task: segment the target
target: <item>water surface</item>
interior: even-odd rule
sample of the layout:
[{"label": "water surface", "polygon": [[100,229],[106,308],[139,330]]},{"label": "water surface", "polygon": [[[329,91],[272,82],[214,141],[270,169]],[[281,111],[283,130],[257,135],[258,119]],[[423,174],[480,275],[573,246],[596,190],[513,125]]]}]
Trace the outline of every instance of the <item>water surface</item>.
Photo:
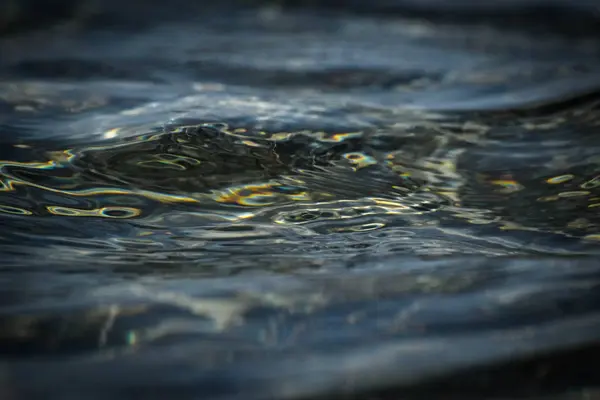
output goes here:
[{"label": "water surface", "polygon": [[80,20],[72,16],[33,28],[11,29],[0,38],[0,306],[1,397],[15,399],[127,398],[232,399],[365,398],[585,398],[600,380],[594,365],[598,355],[600,215],[600,49],[591,2],[554,2],[555,10],[538,11],[536,2],[499,1],[496,8],[439,2],[381,2],[366,8],[358,4],[299,7],[295,3],[194,8],[118,8],[108,1],[105,12]]}]

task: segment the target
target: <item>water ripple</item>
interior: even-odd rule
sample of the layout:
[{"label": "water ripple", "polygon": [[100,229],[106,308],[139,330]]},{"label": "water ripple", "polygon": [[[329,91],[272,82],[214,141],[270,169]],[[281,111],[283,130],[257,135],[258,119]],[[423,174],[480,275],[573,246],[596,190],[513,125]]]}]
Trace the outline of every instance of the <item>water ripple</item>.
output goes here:
[{"label": "water ripple", "polygon": [[[154,398],[203,396],[212,399],[315,398],[394,388],[393,398],[419,393],[420,382],[434,382],[440,374],[471,389],[476,379],[452,378],[456,372],[483,373],[489,394],[499,388],[530,388],[536,395],[592,385],[568,378],[578,367],[589,378],[592,362],[560,367],[556,351],[584,346],[590,356],[597,349],[600,223],[600,106],[600,53],[591,14],[566,24],[556,9],[577,13],[587,5],[554,2],[553,22],[526,19],[533,2],[519,6],[508,0],[495,5],[498,15],[487,12],[490,6],[429,1],[456,12],[424,14],[423,4],[399,0],[382,16],[383,1],[365,6],[352,1],[346,10],[331,10],[331,2],[298,6],[294,1],[230,9],[218,4],[186,16],[183,3],[153,20],[156,7],[137,7],[136,24],[125,27],[115,15],[111,28],[95,17],[130,12],[110,1],[81,21],[67,21],[40,31],[0,27],[0,347],[16,398],[36,399],[40,396],[114,398],[129,392]],[[521,382],[513,385],[505,362],[513,360],[525,370],[526,358],[547,356],[566,384],[536,372],[519,373]],[[488,366],[500,367],[500,372],[485,375]],[[498,14],[513,18],[499,24]]]}]

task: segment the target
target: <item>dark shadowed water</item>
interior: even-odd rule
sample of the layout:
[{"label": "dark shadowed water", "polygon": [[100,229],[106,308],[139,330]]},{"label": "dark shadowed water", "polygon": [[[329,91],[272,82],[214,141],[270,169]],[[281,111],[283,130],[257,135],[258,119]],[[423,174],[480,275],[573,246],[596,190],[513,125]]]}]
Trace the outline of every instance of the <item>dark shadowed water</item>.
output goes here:
[{"label": "dark shadowed water", "polygon": [[0,400],[177,399],[235,400],[322,399],[600,399],[600,261],[600,6],[590,1],[425,1],[273,2],[260,5],[255,1],[211,5],[175,0],[156,7],[142,1],[75,4],[67,0],[36,9],[34,0],[5,6],[0,45]]}]

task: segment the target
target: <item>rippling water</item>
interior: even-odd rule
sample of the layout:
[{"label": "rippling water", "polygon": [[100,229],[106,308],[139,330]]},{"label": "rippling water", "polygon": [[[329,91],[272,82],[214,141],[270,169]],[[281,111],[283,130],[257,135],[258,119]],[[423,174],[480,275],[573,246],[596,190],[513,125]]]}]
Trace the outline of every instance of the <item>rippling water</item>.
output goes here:
[{"label": "rippling water", "polygon": [[5,399],[254,399],[347,398],[359,399],[434,398],[595,398],[591,390],[599,384],[600,274],[600,46],[591,2],[551,2],[558,8],[538,10],[536,1],[503,1],[485,7],[463,2],[350,2],[342,9],[327,1],[304,8],[293,2],[198,8],[176,0],[171,7],[119,9],[112,3],[30,29],[26,13],[0,37],[0,307],[1,397]]}]

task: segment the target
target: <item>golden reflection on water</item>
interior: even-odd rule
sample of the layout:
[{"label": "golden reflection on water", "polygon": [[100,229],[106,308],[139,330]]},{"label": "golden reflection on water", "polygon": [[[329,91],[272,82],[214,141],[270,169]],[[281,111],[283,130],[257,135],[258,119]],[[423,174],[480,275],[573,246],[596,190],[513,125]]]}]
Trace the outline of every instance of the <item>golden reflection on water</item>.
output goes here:
[{"label": "golden reflection on water", "polygon": [[292,193],[285,193],[285,188],[290,188],[283,185],[278,181],[272,181],[261,184],[250,184],[230,187],[223,191],[218,191],[214,193],[212,197],[216,202],[233,204],[252,207],[261,207],[274,205],[278,203],[278,200],[282,199],[286,202],[290,202],[301,201],[306,202],[312,199],[309,193],[305,190],[298,188],[293,188],[286,190]]},{"label": "golden reflection on water", "polygon": [[[277,225],[304,225],[316,222],[358,220],[355,226],[332,226],[329,232],[361,232],[385,228],[387,224],[381,221],[364,222],[364,218],[417,215],[439,211],[472,225],[495,224],[499,230],[538,230],[542,228],[497,212],[498,206],[480,208],[469,206],[469,198],[464,196],[463,186],[477,184],[477,197],[494,199],[494,203],[529,197],[536,192],[543,194],[534,198],[538,204],[559,202],[579,198],[588,200],[587,210],[600,206],[600,199],[594,189],[600,186],[600,175],[585,178],[569,173],[547,177],[537,183],[506,173],[467,175],[456,163],[463,150],[432,148],[436,156],[411,154],[407,149],[387,149],[382,153],[364,151],[370,132],[329,133],[316,131],[280,132],[254,131],[221,123],[177,126],[162,134],[146,134],[118,139],[120,128],[111,128],[105,135],[112,143],[47,152],[48,161],[0,161],[0,191],[7,195],[28,187],[69,198],[94,200],[88,205],[42,204],[47,215],[66,217],[132,219],[149,217],[148,201],[166,205],[187,205],[189,213],[219,215],[222,221],[242,221],[269,214],[270,223]],[[42,215],[43,211],[0,200],[0,213],[24,216]],[[595,222],[582,223],[570,221],[563,228],[584,230],[586,239],[594,238]],[[548,189],[531,189],[531,183]],[[378,177],[382,170],[387,174],[384,179]],[[444,144],[448,139],[432,139]]]},{"label": "golden reflection on water", "polygon": [[18,207],[5,205],[0,205],[0,213],[10,214],[19,215],[30,215],[34,214],[31,211],[23,209]]},{"label": "golden reflection on water", "polygon": [[89,210],[60,206],[46,206],[47,210],[54,215],[74,217],[93,217],[114,218],[118,219],[133,218],[138,216],[141,214],[141,210],[130,207],[105,207]]}]

